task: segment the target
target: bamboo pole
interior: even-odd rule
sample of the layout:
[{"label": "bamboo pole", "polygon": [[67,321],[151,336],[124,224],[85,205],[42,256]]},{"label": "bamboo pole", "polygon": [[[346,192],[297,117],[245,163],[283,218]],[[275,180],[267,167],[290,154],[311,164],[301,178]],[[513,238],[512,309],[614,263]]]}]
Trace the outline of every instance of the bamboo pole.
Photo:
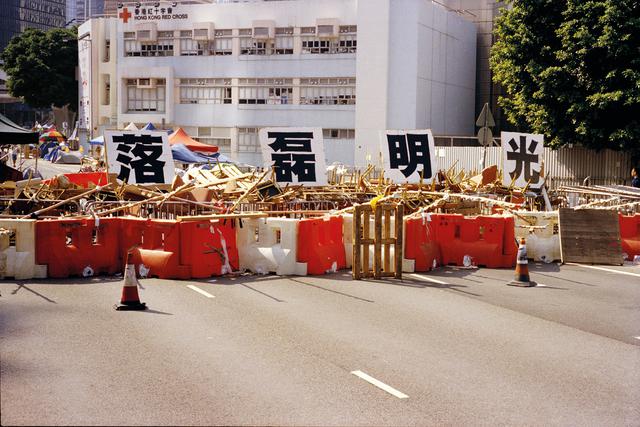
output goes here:
[{"label": "bamboo pole", "polygon": [[21,219],[37,218],[41,214],[73,201],[78,200],[82,198],[111,187],[113,185],[110,183],[102,187],[96,187],[88,191],[75,196],[68,199],[66,199],[48,207],[41,209],[29,214],[22,216]]}]

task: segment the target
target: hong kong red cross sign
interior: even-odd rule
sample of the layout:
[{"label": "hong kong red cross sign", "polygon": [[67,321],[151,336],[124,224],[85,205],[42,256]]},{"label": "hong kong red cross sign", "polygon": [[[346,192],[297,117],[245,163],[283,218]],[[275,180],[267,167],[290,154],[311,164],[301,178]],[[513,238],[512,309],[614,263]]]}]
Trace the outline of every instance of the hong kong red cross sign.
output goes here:
[{"label": "hong kong red cross sign", "polygon": [[120,18],[122,19],[123,23],[127,23],[129,18],[133,15],[128,11],[129,10],[125,7],[119,15]]}]

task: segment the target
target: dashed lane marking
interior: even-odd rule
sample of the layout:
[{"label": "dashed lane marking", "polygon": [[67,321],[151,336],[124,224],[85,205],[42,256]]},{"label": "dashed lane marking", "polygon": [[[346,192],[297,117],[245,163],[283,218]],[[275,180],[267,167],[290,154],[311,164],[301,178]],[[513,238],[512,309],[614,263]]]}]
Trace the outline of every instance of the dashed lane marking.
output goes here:
[{"label": "dashed lane marking", "polygon": [[423,275],[419,274],[412,273],[407,275],[415,278],[424,280],[438,284],[441,284],[445,285],[449,283],[442,281]]},{"label": "dashed lane marking", "polygon": [[396,397],[400,399],[405,399],[409,397],[409,396],[380,381],[372,377],[361,371],[357,370],[350,373],[362,379]]},{"label": "dashed lane marking", "polygon": [[215,298],[215,296],[210,294],[207,292],[193,285],[187,285],[187,287],[203,295],[208,298]]},{"label": "dashed lane marking", "polygon": [[594,266],[586,265],[575,263],[566,263],[566,265],[580,266],[581,267],[593,269],[603,271],[621,274],[624,275],[628,275],[636,277],[640,277],[640,274],[616,270],[602,267],[598,267]]}]

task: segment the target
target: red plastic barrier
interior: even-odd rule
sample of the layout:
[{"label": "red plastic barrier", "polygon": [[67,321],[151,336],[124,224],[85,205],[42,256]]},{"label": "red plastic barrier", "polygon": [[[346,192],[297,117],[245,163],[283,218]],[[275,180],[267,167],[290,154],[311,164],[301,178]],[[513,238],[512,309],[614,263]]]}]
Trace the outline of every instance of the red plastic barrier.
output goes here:
[{"label": "red plastic barrier", "polygon": [[473,217],[467,217],[455,215],[431,215],[436,229],[436,238],[440,246],[443,264],[463,265],[464,256],[467,255],[471,257],[475,265],[492,268],[513,267],[515,263],[516,252],[512,217],[485,216]]},{"label": "red plastic barrier", "polygon": [[325,274],[336,263],[337,269],[342,269],[346,268],[346,258],[343,237],[343,218],[339,216],[335,216],[328,219],[301,219],[298,225],[297,248],[297,261],[307,263],[307,273],[311,275],[316,275]]},{"label": "red plastic barrier", "polygon": [[179,224],[181,237],[180,252],[180,264],[190,266],[190,277],[195,278],[204,278],[228,273],[239,268],[239,260],[234,219],[225,221],[213,221],[183,222]]},{"label": "red plastic barrier", "polygon": [[119,227],[117,218],[100,219],[98,223],[91,219],[44,220],[36,222],[36,256],[38,264],[46,264],[48,268],[48,277],[55,278],[63,278],[74,276],[101,274],[114,274],[122,269],[119,260]]},{"label": "red plastic barrier", "polygon": [[122,266],[126,260],[127,252],[133,247],[139,248],[133,261],[136,266],[136,272],[141,273],[139,264],[143,264],[148,270],[148,276],[164,279],[190,279],[190,266],[180,264],[180,231],[179,224],[174,221],[164,220],[148,220],[133,218],[121,218],[121,252]]},{"label": "red plastic barrier", "polygon": [[632,260],[636,256],[640,255],[640,214],[635,214],[637,215],[629,216],[619,215],[620,230],[620,234],[623,252],[627,254],[627,259]]},{"label": "red plastic barrier", "polygon": [[421,218],[413,218],[405,221],[405,239],[404,258],[415,260],[415,271],[419,272],[433,270],[434,260],[438,266],[442,263],[442,258],[440,252],[440,247],[437,241],[436,234],[436,228],[432,226],[431,221],[424,220]]},{"label": "red plastic barrier", "polygon": [[[108,184],[108,174],[105,172],[85,172],[83,173],[70,173],[64,174],[69,180],[72,183],[82,187],[83,188],[89,188],[89,184],[92,183],[96,186],[102,186]],[[54,178],[44,181],[46,183],[51,183]]]}]

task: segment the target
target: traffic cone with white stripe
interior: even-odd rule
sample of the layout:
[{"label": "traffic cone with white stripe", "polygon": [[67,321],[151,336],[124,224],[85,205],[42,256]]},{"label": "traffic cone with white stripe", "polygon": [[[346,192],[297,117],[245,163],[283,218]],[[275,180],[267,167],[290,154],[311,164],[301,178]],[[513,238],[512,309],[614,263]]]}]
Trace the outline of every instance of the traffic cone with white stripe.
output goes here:
[{"label": "traffic cone with white stripe", "polygon": [[521,238],[517,254],[517,262],[515,272],[515,279],[507,284],[511,286],[527,287],[531,287],[536,286],[535,282],[530,281],[528,266],[528,260],[526,246],[526,242],[524,238]]},{"label": "traffic cone with white stripe", "polygon": [[147,308],[145,303],[140,302],[138,291],[138,287],[139,283],[137,278],[134,264],[129,264],[129,257],[132,253],[128,252],[127,255],[127,259],[124,274],[124,280],[120,304],[116,304],[114,308],[121,311],[146,310]]}]

